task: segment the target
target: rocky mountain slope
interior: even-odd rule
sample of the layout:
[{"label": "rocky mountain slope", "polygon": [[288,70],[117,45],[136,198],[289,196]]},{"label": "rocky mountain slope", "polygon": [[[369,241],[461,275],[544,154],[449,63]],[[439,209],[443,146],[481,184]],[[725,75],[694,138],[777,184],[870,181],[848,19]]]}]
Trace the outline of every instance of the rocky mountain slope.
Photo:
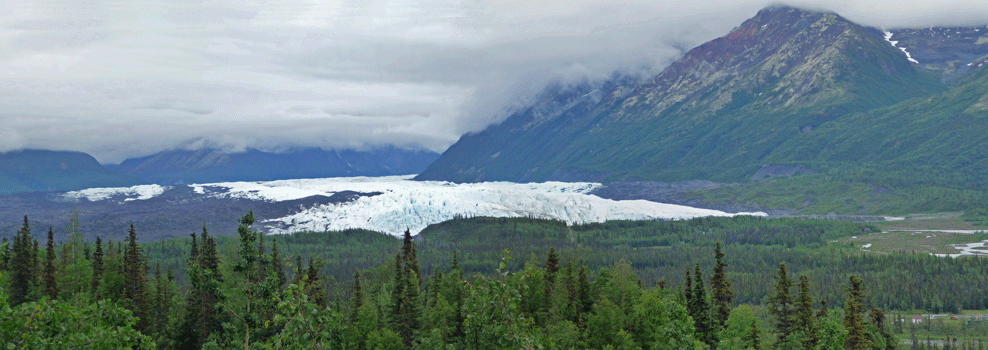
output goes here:
[{"label": "rocky mountain slope", "polygon": [[[929,71],[906,56],[910,49],[930,64],[936,63],[917,43],[916,35],[898,29],[889,41],[884,31],[860,26],[832,13],[807,11],[785,6],[765,8],[729,34],[699,46],[655,76],[614,78],[608,81],[549,88],[532,106],[481,132],[464,136],[416,179],[466,182],[499,180],[514,181],[575,180],[614,181],[665,181],[708,180],[722,182],[748,181],[767,166],[797,169],[782,173],[813,174],[831,181],[844,175],[865,181],[914,181],[961,186],[982,186],[976,178],[988,162],[984,136],[988,131],[984,108],[985,82],[977,61],[966,71],[946,82],[943,71]],[[958,45],[931,45],[928,40],[924,47],[947,47],[945,53]],[[890,42],[899,36],[903,39],[897,46]]]}]

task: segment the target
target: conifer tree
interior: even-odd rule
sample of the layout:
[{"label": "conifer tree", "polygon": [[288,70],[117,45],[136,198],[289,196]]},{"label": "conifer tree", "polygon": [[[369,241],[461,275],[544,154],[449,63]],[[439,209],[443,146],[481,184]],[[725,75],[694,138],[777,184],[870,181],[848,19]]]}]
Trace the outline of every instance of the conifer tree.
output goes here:
[{"label": "conifer tree", "polygon": [[257,343],[262,342],[265,336],[270,335],[271,329],[263,326],[269,323],[273,316],[276,300],[275,296],[279,289],[277,277],[271,272],[271,256],[264,254],[260,254],[258,245],[260,234],[252,228],[255,220],[252,210],[241,218],[238,229],[239,241],[238,259],[232,268],[242,277],[242,281],[246,285],[242,290],[247,301],[243,308],[236,312],[228,308],[228,312],[241,324],[236,328],[243,331],[243,346],[248,349],[252,342]]},{"label": "conifer tree", "polygon": [[[551,300],[551,296],[555,287],[556,279],[556,275],[560,268],[559,256],[556,252],[554,247],[551,247],[547,257],[545,265],[546,275],[545,273],[546,282],[544,285],[544,300]],[[545,306],[547,310],[550,307],[550,303],[546,301]]]},{"label": "conifer tree", "polygon": [[405,273],[405,286],[403,292],[404,294],[401,299],[401,313],[399,316],[399,321],[401,325],[399,333],[402,337],[406,346],[410,348],[413,343],[415,334],[420,328],[421,310],[419,282],[418,274],[410,266]]},{"label": "conifer tree", "polygon": [[410,234],[410,230],[406,229],[404,236],[402,250],[402,257],[404,262],[408,269],[414,272],[417,277],[417,283],[421,284],[422,281],[421,272],[417,258],[417,250]]},{"label": "conifer tree", "polygon": [[9,243],[6,237],[3,237],[0,243],[0,271],[5,271],[8,269],[8,265],[10,258],[10,250]]},{"label": "conifer tree", "polygon": [[[154,277],[155,275],[154,305],[151,309],[153,316],[151,324],[150,331],[155,335],[158,345],[164,348],[169,339],[169,326],[172,313],[174,292],[171,286],[171,280],[162,273],[160,263],[156,263]],[[169,275],[171,275],[171,270],[169,270]]]},{"label": "conifer tree", "polygon": [[124,254],[124,262],[123,266],[124,272],[124,282],[123,299],[130,300],[130,308],[139,319],[135,328],[139,330],[145,330],[148,324],[147,295],[147,284],[145,264],[145,260],[140,247],[137,243],[137,238],[136,231],[133,224],[131,224],[128,233],[128,244]]},{"label": "conifer tree", "polygon": [[720,328],[724,328],[729,317],[732,306],[734,294],[731,288],[731,282],[727,280],[725,269],[727,265],[723,260],[724,254],[721,249],[721,244],[718,242],[715,247],[715,262],[714,272],[711,281],[712,297],[714,305],[714,316]]},{"label": "conifer tree", "polygon": [[711,310],[701,271],[698,262],[695,266],[695,283],[691,298],[687,308],[694,321],[697,339],[713,347],[718,341],[715,329],[711,315]]},{"label": "conifer tree", "polygon": [[356,323],[358,316],[360,307],[363,306],[363,298],[364,300],[363,291],[360,282],[360,274],[359,270],[354,273],[354,280],[352,288],[350,306],[351,311],[350,318],[351,323]]},{"label": "conifer tree", "polygon": [[402,308],[404,305],[403,299],[405,295],[404,290],[406,286],[405,277],[407,273],[401,257],[401,253],[397,253],[394,260],[391,297],[391,320],[393,324],[393,329],[397,332],[400,328],[400,318],[402,314]]},{"label": "conifer tree", "polygon": [[[221,330],[222,317],[215,307],[225,299],[219,288],[218,270],[218,259],[215,253],[215,241],[209,236],[204,227],[203,244],[203,249],[199,250],[196,245],[196,232],[192,233],[193,241],[188,260],[190,264],[186,271],[190,285],[186,298],[185,308],[179,329],[173,335],[173,342],[178,349],[199,349],[212,334]],[[212,250],[206,246],[213,246]]]},{"label": "conifer tree", "polygon": [[752,320],[751,324],[750,331],[746,340],[747,349],[761,350],[760,332],[757,326],[757,320]]},{"label": "conifer tree", "polygon": [[313,303],[323,308],[327,307],[327,298],[325,288],[319,277],[319,270],[322,265],[321,261],[310,256],[307,272],[307,279],[306,288]]},{"label": "conifer tree", "polygon": [[198,261],[201,268],[210,270],[212,273],[212,278],[219,282],[223,282],[223,277],[219,269],[219,261],[216,242],[208,233],[207,227],[203,226],[202,231],[202,247],[198,253]]},{"label": "conifer tree", "polygon": [[192,242],[191,240],[190,255],[187,260],[189,265],[197,264],[199,260],[199,251],[197,241],[197,236],[196,232],[191,233]]},{"label": "conifer tree", "polygon": [[293,278],[293,283],[297,285],[301,283],[303,271],[301,255],[297,255],[296,258],[295,266]]},{"label": "conifer tree", "polygon": [[794,303],[791,295],[791,291],[793,283],[792,279],[788,276],[788,272],[784,263],[781,263],[776,278],[776,283],[774,287],[774,293],[768,300],[769,311],[776,320],[775,327],[780,340],[784,340],[790,335],[793,330],[794,321],[793,316]]},{"label": "conifer tree", "polygon": [[280,255],[277,243],[277,239],[273,239],[272,246],[272,264],[279,281],[279,287],[285,286],[287,279],[284,269],[284,264]]},{"label": "conifer tree", "polygon": [[43,278],[45,294],[49,296],[53,300],[57,299],[59,293],[59,289],[57,283],[55,261],[55,254],[53,232],[52,228],[50,226],[48,233],[46,249],[46,256],[43,271]]},{"label": "conifer tree", "polygon": [[18,232],[14,239],[13,252],[10,265],[11,275],[10,289],[11,293],[9,299],[11,306],[16,306],[28,301],[35,276],[34,273],[36,269],[36,259],[34,256],[34,247],[36,243],[31,236],[30,232],[30,228],[27,216],[25,216],[22,228]]},{"label": "conifer tree", "polygon": [[896,340],[889,330],[885,323],[885,317],[884,313],[881,309],[872,307],[869,315],[871,323],[877,327],[879,331],[879,335],[883,338],[885,345],[885,350],[894,350],[896,347]]},{"label": "conifer tree", "polygon": [[579,312],[585,315],[592,312],[595,299],[589,277],[584,263],[581,259],[577,275],[579,296]]},{"label": "conifer tree", "polygon": [[688,308],[691,304],[693,297],[693,284],[691,274],[689,267],[687,266],[684,279],[684,292],[683,290],[685,304]]},{"label": "conifer tree", "polygon": [[102,241],[99,235],[96,239],[96,244],[92,259],[93,260],[92,267],[93,271],[92,275],[91,288],[95,301],[101,299],[100,290],[100,285],[103,275],[104,264],[103,259],[104,255],[102,247]]},{"label": "conifer tree", "polygon": [[855,276],[851,276],[848,290],[848,295],[845,300],[844,317],[844,327],[848,333],[844,343],[847,350],[864,350],[870,348],[871,342],[868,338],[863,320],[863,315],[865,308],[864,303],[865,297],[861,279]]},{"label": "conifer tree", "polygon": [[816,348],[818,341],[818,337],[816,324],[814,320],[814,314],[812,297],[810,295],[810,288],[808,279],[804,274],[800,278],[798,298],[796,304],[796,317],[794,325],[795,330],[803,332],[804,337],[802,341],[806,350],[812,350]]}]

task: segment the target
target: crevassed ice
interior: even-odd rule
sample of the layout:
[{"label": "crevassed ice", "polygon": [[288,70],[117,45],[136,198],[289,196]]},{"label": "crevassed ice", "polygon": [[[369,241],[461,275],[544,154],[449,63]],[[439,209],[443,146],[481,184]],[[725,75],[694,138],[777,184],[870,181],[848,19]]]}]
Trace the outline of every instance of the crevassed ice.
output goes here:
[{"label": "crevassed ice", "polygon": [[[498,182],[459,184],[435,181],[411,181],[412,175],[402,176],[305,179],[253,182],[235,182],[189,185],[200,196],[226,198],[242,198],[251,200],[277,202],[304,198],[318,195],[329,196],[341,191],[378,192],[382,194],[339,204],[321,204],[284,217],[267,220],[258,225],[270,233],[336,230],[359,228],[400,235],[407,229],[416,234],[429,225],[452,219],[457,216],[530,217],[560,220],[570,224],[597,222],[613,220],[686,219],[703,216],[729,216],[733,214],[712,210],[638,200],[617,201],[604,199],[588,193],[600,187],[599,183],[577,182],[516,183]],[[145,185],[125,188],[98,188],[66,193],[66,198],[86,198],[92,201],[104,200],[119,195],[128,195],[127,201],[154,198],[168,188],[156,185]],[[766,216],[760,212],[740,214]]]},{"label": "crevassed ice", "polygon": [[[361,228],[399,235],[407,229],[416,234],[429,225],[452,219],[457,216],[530,217],[560,220],[569,224],[599,222],[610,220],[685,219],[703,216],[727,216],[736,215],[719,211],[638,200],[614,201],[586,194],[601,185],[596,183],[570,183],[554,182],[521,184],[501,182],[462,184],[428,181],[411,181],[406,178],[389,177],[380,182],[348,182],[338,188],[366,192],[382,192],[381,195],[360,198],[353,202],[321,205],[281,218],[267,220],[263,223],[271,233],[286,233],[304,231],[340,230],[350,228]],[[278,190],[239,185],[235,193],[246,196],[280,196],[285,193]],[[310,182],[304,191],[327,190],[337,185],[327,181],[322,183]],[[762,212],[741,214],[765,216]]]}]

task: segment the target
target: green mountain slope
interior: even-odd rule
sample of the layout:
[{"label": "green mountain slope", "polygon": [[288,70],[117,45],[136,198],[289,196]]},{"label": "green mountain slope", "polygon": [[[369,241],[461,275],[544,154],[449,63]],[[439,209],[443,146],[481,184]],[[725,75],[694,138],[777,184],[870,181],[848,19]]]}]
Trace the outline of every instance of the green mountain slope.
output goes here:
[{"label": "green mountain slope", "polygon": [[[850,145],[843,154],[825,146],[829,129],[855,141],[864,136],[844,126],[860,113],[876,110],[893,111],[892,106],[907,100],[923,98],[946,90],[937,77],[909,62],[903,53],[884,40],[881,32],[854,24],[835,14],[805,11],[789,7],[778,6],[767,8],[729,34],[695,48],[656,76],[645,78],[616,78],[607,82],[549,89],[534,105],[481,132],[464,136],[417,178],[465,182],[497,180],[520,181],[569,180],[615,181],[634,177],[648,180],[677,181],[696,179],[730,182],[745,180],[766,164],[813,162],[807,166],[813,171],[823,172],[873,159],[854,154]],[[916,150],[883,152],[881,161],[910,162]],[[893,129],[903,124],[891,115],[874,129]]]}]

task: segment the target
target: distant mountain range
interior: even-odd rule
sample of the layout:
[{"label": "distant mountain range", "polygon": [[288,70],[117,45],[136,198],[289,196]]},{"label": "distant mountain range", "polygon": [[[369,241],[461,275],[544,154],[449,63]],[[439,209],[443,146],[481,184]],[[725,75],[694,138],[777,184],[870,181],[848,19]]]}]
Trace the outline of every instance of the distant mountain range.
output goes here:
[{"label": "distant mountain range", "polygon": [[437,153],[429,151],[409,150],[389,146],[364,151],[308,149],[279,153],[264,152],[252,149],[236,154],[215,149],[166,151],[145,157],[127,160],[118,165],[103,165],[90,155],[79,152],[28,150],[0,153],[0,194],[37,191],[64,191],[95,187],[115,187],[142,184],[159,184],[204,183],[234,181],[256,181],[282,179],[358,176],[375,176],[416,174],[438,157]]},{"label": "distant mountain range", "polygon": [[518,111],[499,124],[461,138],[415,179],[463,182],[575,180],[598,181],[666,181],[707,180],[728,183],[755,180],[753,176],[813,174],[828,181],[864,181],[889,186],[914,182],[958,188],[988,189],[988,74],[984,66],[988,53],[988,27],[883,30],[857,25],[833,13],[808,11],[785,6],[768,7],[727,35],[696,47],[657,75],[628,77],[550,87],[530,106]]},{"label": "distant mountain range", "polygon": [[140,180],[122,174],[105,167],[89,154],[78,152],[33,150],[24,150],[4,153],[0,153],[0,194],[35,191],[61,191],[93,187],[112,187],[136,184]]},{"label": "distant mountain range", "polygon": [[417,174],[438,157],[437,153],[429,151],[413,151],[389,146],[365,151],[308,149],[284,153],[272,153],[251,149],[238,153],[230,153],[215,149],[165,151],[150,156],[126,160],[120,164],[108,166],[124,174],[146,179],[158,184],[200,183],[232,181],[258,181],[282,179],[363,176],[377,176]]}]

